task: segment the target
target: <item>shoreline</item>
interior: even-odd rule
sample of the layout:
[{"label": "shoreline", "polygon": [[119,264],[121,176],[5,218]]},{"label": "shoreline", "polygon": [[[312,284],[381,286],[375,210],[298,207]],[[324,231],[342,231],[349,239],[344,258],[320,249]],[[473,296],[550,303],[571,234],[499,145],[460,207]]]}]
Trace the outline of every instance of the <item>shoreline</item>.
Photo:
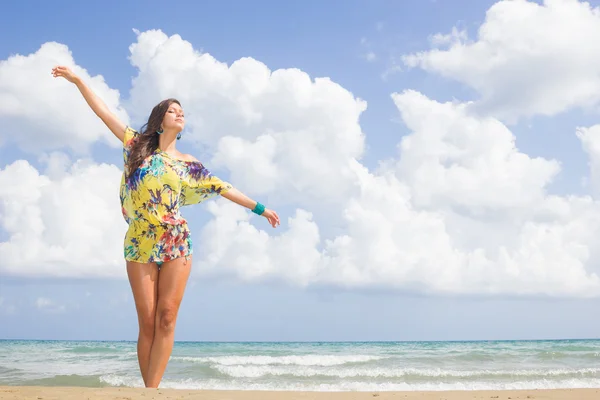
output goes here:
[{"label": "shoreline", "polygon": [[382,392],[377,391],[359,392],[308,392],[286,391],[252,391],[202,390],[154,389],[115,387],[92,388],[88,387],[32,386],[0,386],[0,400],[20,400],[25,399],[48,400],[77,400],[81,399],[98,400],[118,399],[123,400],[223,400],[364,400],[368,399],[387,400],[416,400],[465,400],[486,399],[509,400],[507,399],[588,400],[600,399],[600,388],[562,389],[502,390],[450,391],[428,391]]}]

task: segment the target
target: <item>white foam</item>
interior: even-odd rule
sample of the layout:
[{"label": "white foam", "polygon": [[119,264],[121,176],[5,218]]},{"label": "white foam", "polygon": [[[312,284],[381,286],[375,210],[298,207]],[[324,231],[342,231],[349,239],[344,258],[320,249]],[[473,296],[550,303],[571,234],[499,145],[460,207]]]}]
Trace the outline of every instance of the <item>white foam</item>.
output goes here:
[{"label": "white foam", "polygon": [[170,359],[175,360],[199,363],[210,363],[220,365],[291,365],[314,366],[332,366],[353,363],[362,363],[372,361],[380,360],[386,357],[367,355],[300,355],[278,356],[262,356],[256,355],[254,356],[228,356],[206,357],[189,357],[175,356]]},{"label": "white foam", "polygon": [[237,378],[256,378],[268,376],[315,377],[319,376],[324,377],[351,378],[363,377],[374,378],[397,378],[413,376],[423,378],[474,378],[490,376],[499,377],[503,376],[510,377],[525,377],[538,378],[568,376],[588,377],[593,378],[600,374],[600,368],[570,369],[551,369],[513,370],[452,370],[425,368],[384,368],[380,367],[362,368],[339,368],[319,368],[299,366],[271,366],[249,365],[217,365],[213,367],[222,374]]},{"label": "white foam", "polygon": [[[161,386],[184,389],[243,390],[353,391],[471,390],[484,390],[600,387],[600,366],[590,357],[579,351],[564,353],[548,352],[548,357],[540,357],[539,345],[529,352],[509,350],[516,346],[488,349],[481,345],[466,344],[449,348],[424,349],[417,344],[409,346],[400,346],[400,352],[375,345],[342,348],[325,346],[322,350],[294,345],[272,348],[237,346],[232,348],[194,347],[187,349],[179,349],[181,356],[174,355],[170,367]],[[17,370],[0,374],[0,378],[12,383],[60,375],[75,379],[79,376],[99,376],[102,383],[114,386],[142,387],[134,344],[108,346],[115,352],[69,352],[74,343],[9,345],[0,348],[3,366]]]},{"label": "white foam", "polygon": [[[273,391],[320,391],[324,392],[345,391],[439,391],[462,390],[513,390],[591,388],[596,388],[600,386],[600,379],[573,379],[556,381],[536,380],[503,383],[497,382],[466,382],[440,383],[426,382],[422,383],[360,382],[350,381],[335,383],[311,383],[287,382],[283,381],[264,383],[252,383],[242,380],[232,380],[224,381],[213,379],[199,381],[191,379],[181,380],[166,380],[161,383],[161,387],[166,388],[197,390],[250,390]],[[139,387],[143,386],[141,379],[125,376],[108,375],[100,378],[104,382],[114,386],[126,386]]]},{"label": "white foam", "polygon": [[142,377],[137,377],[122,375],[115,375],[111,374],[109,375],[104,375],[99,378],[101,382],[105,383],[112,386],[140,387],[145,387]]}]

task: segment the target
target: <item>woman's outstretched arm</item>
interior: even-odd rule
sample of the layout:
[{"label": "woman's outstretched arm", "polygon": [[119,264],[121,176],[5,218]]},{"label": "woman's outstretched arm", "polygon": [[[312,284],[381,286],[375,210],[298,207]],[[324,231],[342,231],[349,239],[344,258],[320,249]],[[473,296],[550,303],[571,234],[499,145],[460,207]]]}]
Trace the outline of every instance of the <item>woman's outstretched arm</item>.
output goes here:
[{"label": "woman's outstretched arm", "polygon": [[54,77],[63,77],[68,81],[75,84],[90,107],[94,112],[120,141],[123,142],[124,134],[126,126],[123,122],[119,120],[117,116],[110,111],[106,105],[83,81],[79,76],[72,72],[70,68],[63,66],[57,66],[51,70]]},{"label": "woman's outstretched arm", "polygon": [[[231,188],[231,189],[227,191],[222,193],[221,196],[233,202],[252,210],[256,207],[258,203],[245,195],[235,188]],[[274,210],[264,209],[264,212],[262,212],[261,216],[265,217],[268,221],[274,228],[280,224],[279,216],[277,214]]]}]

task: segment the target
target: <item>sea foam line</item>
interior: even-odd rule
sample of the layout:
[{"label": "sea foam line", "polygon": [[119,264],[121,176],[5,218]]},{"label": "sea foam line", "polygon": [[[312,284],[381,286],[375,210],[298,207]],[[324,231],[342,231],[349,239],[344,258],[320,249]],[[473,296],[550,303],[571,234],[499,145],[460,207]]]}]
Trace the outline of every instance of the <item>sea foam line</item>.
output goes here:
[{"label": "sea foam line", "polygon": [[228,366],[237,365],[290,365],[313,366],[329,366],[342,365],[352,363],[361,363],[379,360],[386,358],[386,357],[367,355],[292,355],[288,356],[227,356],[205,357],[175,356],[171,358],[173,360],[197,363],[209,363]]},{"label": "sea foam line", "polygon": [[574,377],[595,377],[600,378],[600,368],[568,369],[542,369],[520,370],[450,370],[426,368],[422,369],[412,368],[323,368],[279,366],[241,366],[217,365],[212,368],[225,375],[237,378],[258,378],[266,376],[320,377],[355,378],[363,377],[374,378],[397,378],[408,377],[431,378],[468,378],[505,377],[510,378],[514,377],[527,378]]},{"label": "sea foam line", "polygon": [[[573,379],[552,381],[543,379],[515,382],[461,382],[445,383],[441,382],[397,383],[387,382],[383,383],[346,381],[337,383],[305,383],[284,381],[263,383],[252,383],[245,380],[219,380],[215,379],[203,380],[186,379],[182,380],[173,380],[165,379],[160,386],[164,388],[184,389],[193,390],[247,390],[270,391],[319,391],[324,392],[347,391],[439,391],[462,390],[466,391],[477,390],[522,390],[545,389],[596,388],[600,386],[600,379]],[[101,382],[114,386],[144,387],[140,378],[117,375],[107,375],[100,378]]]}]

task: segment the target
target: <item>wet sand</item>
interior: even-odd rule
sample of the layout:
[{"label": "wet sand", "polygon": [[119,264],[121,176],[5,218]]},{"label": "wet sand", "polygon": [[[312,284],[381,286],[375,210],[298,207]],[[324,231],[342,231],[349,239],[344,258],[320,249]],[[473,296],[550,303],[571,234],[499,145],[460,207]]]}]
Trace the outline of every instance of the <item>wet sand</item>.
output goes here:
[{"label": "wet sand", "polygon": [[388,392],[306,392],[246,391],[218,391],[159,389],[122,388],[115,387],[97,388],[63,387],[23,386],[0,386],[0,400],[21,400],[25,399],[46,400],[105,400],[109,399],[130,400],[281,400],[414,400],[457,400],[494,399],[499,400],[520,399],[569,400],[600,400],[600,389],[577,389],[482,391]]}]

